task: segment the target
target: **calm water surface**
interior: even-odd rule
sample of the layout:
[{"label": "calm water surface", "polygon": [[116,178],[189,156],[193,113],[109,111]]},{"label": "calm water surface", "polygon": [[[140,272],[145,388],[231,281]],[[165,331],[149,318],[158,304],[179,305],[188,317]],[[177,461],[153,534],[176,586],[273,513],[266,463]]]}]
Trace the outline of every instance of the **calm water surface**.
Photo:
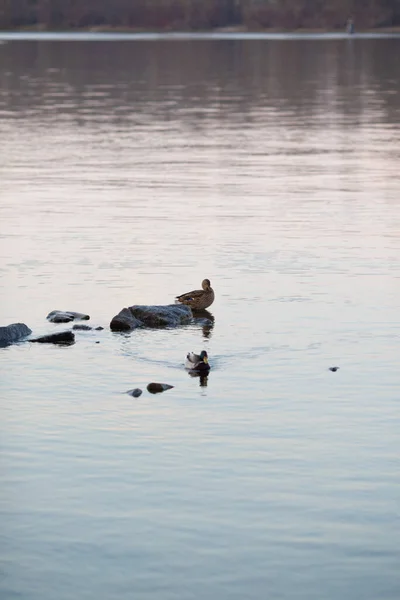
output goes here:
[{"label": "calm water surface", "polygon": [[[0,119],[1,325],[24,320],[37,334],[55,330],[44,318],[52,308],[89,312],[92,324],[106,327],[102,332],[77,332],[75,345],[67,348],[22,344],[1,350],[0,595],[5,600],[213,599],[392,600],[400,598],[399,351],[400,148],[399,39],[208,40],[117,42],[9,41],[0,45]],[[213,327],[193,325],[174,331],[140,331],[127,335],[112,334],[107,327],[113,314],[134,303],[169,303],[177,294],[197,287],[205,276],[211,279],[216,292]],[[182,368],[186,351],[207,349],[213,368],[205,386]],[[163,395],[132,398],[122,392],[158,380],[176,386]],[[327,369],[335,363],[342,368],[334,374]]]}]

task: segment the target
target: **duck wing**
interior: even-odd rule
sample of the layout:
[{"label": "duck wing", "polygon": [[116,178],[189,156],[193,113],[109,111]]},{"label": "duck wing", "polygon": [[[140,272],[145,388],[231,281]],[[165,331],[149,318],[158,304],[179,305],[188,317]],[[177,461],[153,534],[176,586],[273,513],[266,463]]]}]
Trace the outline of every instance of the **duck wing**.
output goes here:
[{"label": "duck wing", "polygon": [[187,361],[193,365],[195,365],[202,361],[201,357],[195,353],[189,352],[187,355]]},{"label": "duck wing", "polygon": [[210,370],[210,366],[209,364],[204,362],[200,356],[194,353],[191,352],[187,354],[185,366],[188,370],[208,371]]},{"label": "duck wing", "polygon": [[189,301],[203,296],[205,292],[203,291],[205,290],[193,290],[193,291],[185,293],[176,297],[177,300],[181,302],[184,301]]}]

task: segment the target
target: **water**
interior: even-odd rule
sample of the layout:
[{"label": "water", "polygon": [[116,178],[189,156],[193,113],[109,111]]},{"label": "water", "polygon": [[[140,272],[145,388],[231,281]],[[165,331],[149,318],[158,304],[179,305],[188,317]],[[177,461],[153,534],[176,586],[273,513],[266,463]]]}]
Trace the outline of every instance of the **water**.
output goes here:
[{"label": "water", "polygon": [[[400,205],[398,167],[400,163],[399,39],[268,39],[99,41],[8,41],[0,46],[1,325],[23,320],[38,334],[55,330],[44,318],[53,309],[87,311],[101,332],[77,332],[75,345],[67,348],[22,344],[1,350],[1,546],[0,596],[6,600],[177,599],[397,599],[400,594],[399,558],[399,416],[398,322]],[[137,303],[169,303],[178,294],[197,287],[205,276],[210,278],[216,293],[213,328],[194,325],[172,331],[141,331],[126,335],[111,334],[108,321],[123,307]],[[185,353],[206,348],[213,367],[205,386],[183,370]],[[122,392],[157,380],[176,386],[162,395],[132,398]]]}]

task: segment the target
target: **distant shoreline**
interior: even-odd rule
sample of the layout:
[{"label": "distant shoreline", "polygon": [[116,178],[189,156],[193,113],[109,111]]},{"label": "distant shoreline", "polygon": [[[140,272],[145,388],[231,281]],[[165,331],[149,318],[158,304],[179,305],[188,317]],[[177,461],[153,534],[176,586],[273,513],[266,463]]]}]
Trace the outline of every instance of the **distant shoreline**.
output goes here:
[{"label": "distant shoreline", "polygon": [[[250,28],[243,26],[222,27],[211,29],[175,29],[167,28],[161,29],[105,26],[107,25],[85,27],[81,28],[49,29],[43,25],[39,24],[31,26],[25,26],[18,28],[6,29],[0,30],[0,33],[8,34],[13,33],[58,33],[62,34],[89,33],[112,34],[152,34],[156,35],[173,34],[260,34],[346,34],[346,27],[333,29],[325,28],[298,28],[294,29],[284,28]],[[383,34],[400,33],[400,26],[394,27],[380,27],[361,29],[355,29],[355,34],[381,33]],[[350,36],[354,34],[347,34]]]}]

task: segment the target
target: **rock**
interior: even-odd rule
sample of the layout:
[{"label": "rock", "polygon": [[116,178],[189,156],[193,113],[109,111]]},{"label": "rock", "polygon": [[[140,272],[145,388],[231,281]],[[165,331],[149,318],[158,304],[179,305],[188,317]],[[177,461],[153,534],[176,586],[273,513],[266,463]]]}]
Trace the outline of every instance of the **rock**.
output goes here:
[{"label": "rock", "polygon": [[95,328],[91,326],[84,324],[74,324],[72,328],[73,330],[88,331],[92,330],[96,331],[100,331],[104,330],[104,328],[100,326]]},{"label": "rock", "polygon": [[89,320],[90,316],[86,314],[70,311],[64,311],[54,310],[49,313],[46,318],[51,322],[56,323],[66,323],[75,320]]},{"label": "rock", "polygon": [[153,328],[164,327],[175,327],[184,324],[189,323],[193,315],[190,307],[183,305],[150,306],[137,305],[130,308],[135,318],[142,322],[145,326]]},{"label": "rock", "polygon": [[329,370],[333,372],[337,372],[335,371],[339,370],[340,367],[336,366],[332,367],[330,367]]},{"label": "rock", "polygon": [[32,332],[26,324],[22,323],[14,323],[7,326],[0,327],[0,347],[5,347],[19,341],[23,338],[31,334]]},{"label": "rock", "polygon": [[209,319],[204,318],[196,319],[198,318],[194,319],[194,323],[202,327],[209,327],[209,328],[213,327],[214,323],[214,322]]},{"label": "rock", "polygon": [[75,342],[75,334],[71,331],[62,332],[38,337],[34,339],[29,340],[30,342],[45,343],[62,344],[69,345]]},{"label": "rock", "polygon": [[169,389],[173,389],[171,388],[175,387],[167,384],[157,383],[149,383],[147,386],[147,390],[151,393],[153,394],[160,393]]},{"label": "rock", "polygon": [[138,397],[142,394],[142,390],[138,388],[134,388],[136,389],[128,390],[126,393],[134,397]]},{"label": "rock", "polygon": [[112,331],[131,331],[137,328],[142,326],[142,323],[135,318],[129,308],[125,308],[111,320],[110,327]]},{"label": "rock", "polygon": [[157,306],[135,305],[128,308],[124,308],[120,313],[113,318],[110,324],[110,328],[114,331],[127,331],[135,329],[139,327],[160,328],[165,327],[176,327],[190,322],[192,318],[192,312],[189,306],[181,305],[167,305]]}]

